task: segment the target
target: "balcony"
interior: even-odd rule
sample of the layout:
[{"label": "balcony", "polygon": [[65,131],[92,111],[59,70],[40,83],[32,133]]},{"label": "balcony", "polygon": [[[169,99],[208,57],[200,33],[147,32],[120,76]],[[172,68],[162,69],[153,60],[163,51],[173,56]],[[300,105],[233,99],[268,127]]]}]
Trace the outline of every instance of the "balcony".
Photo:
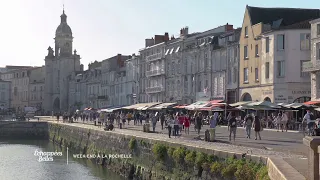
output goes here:
[{"label": "balcony", "polygon": [[156,76],[160,75],[164,75],[165,74],[165,70],[163,69],[159,69],[155,70],[151,70],[146,72],[146,77]]},{"label": "balcony", "polygon": [[155,93],[156,93],[164,91],[164,87],[162,86],[157,86],[153,87],[147,87],[146,89],[146,93],[150,94]]},{"label": "balcony", "polygon": [[309,72],[320,71],[320,60],[316,60],[315,62],[311,61],[305,62],[303,62],[302,67],[302,71],[305,72]]},{"label": "balcony", "polygon": [[163,53],[156,53],[158,54],[154,54],[146,57],[146,61],[149,62],[161,59],[163,57]]}]

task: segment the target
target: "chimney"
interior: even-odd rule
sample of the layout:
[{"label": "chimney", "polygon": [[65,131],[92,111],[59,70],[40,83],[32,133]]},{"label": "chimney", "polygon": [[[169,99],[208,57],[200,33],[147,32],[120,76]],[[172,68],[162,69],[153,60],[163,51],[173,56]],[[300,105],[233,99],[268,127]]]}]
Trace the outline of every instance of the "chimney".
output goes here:
[{"label": "chimney", "polygon": [[175,38],[173,34],[171,37],[171,40],[174,40]]},{"label": "chimney", "polygon": [[80,66],[80,71],[84,71],[84,65],[82,63]]},{"label": "chimney", "polygon": [[180,31],[180,35],[184,34],[183,33],[183,29],[181,27]]},{"label": "chimney", "polygon": [[188,27],[187,25],[184,29],[184,34],[185,36],[188,35]]},{"label": "chimney", "polygon": [[233,25],[229,25],[227,22],[225,29],[226,29],[226,32],[233,30],[234,30],[233,27]]},{"label": "chimney", "polygon": [[164,41],[166,41],[164,42],[169,41],[169,35],[167,31],[164,36]]}]

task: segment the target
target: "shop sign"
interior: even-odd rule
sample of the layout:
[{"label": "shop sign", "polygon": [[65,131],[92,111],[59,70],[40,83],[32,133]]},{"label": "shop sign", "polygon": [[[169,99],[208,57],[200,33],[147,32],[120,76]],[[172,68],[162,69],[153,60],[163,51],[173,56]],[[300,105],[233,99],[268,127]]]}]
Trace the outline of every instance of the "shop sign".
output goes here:
[{"label": "shop sign", "polygon": [[287,98],[283,95],[278,95],[275,97],[275,101],[278,102],[286,102],[287,100]]},{"label": "shop sign", "polygon": [[309,91],[298,90],[296,91],[292,91],[292,95],[293,94],[306,95],[311,94],[311,91],[307,90]]},{"label": "shop sign", "polygon": [[272,95],[274,93],[271,91],[263,91],[263,95]]}]

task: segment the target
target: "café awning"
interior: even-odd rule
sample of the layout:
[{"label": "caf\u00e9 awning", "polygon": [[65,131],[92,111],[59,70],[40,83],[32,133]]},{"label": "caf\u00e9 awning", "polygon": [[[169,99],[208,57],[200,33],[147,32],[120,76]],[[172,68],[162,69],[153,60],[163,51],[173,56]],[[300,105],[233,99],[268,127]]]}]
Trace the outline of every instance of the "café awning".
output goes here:
[{"label": "caf\u00e9 awning", "polygon": [[122,109],[128,109],[126,110],[135,109],[146,106],[148,103],[138,103],[140,104],[135,104],[128,106],[123,107]]},{"label": "caf\u00e9 awning", "polygon": [[177,103],[161,103],[163,104],[159,104],[153,107],[152,107],[148,109],[154,110],[158,110],[165,109],[172,106],[176,104]]},{"label": "caf\u00e9 awning", "polygon": [[253,102],[249,101],[241,101],[236,103],[230,104],[228,105],[230,106],[235,107],[239,106],[242,106]]},{"label": "caf\u00e9 awning", "polygon": [[189,110],[193,110],[198,109],[204,107],[209,104],[209,101],[198,101],[185,107],[185,109]]},{"label": "caf\u00e9 awning", "polygon": [[175,106],[172,108],[183,109],[187,106],[188,106],[188,104],[185,104],[181,105]]},{"label": "caf\u00e9 awning", "polygon": [[312,106],[301,103],[292,103],[287,105],[284,106],[284,107],[297,109],[300,108],[304,108],[302,109],[309,108]]},{"label": "caf\u00e9 awning", "polygon": [[147,103],[142,106],[135,108],[137,110],[146,110],[159,104],[161,104],[161,102],[157,102],[155,103]]},{"label": "caf\u00e9 awning", "polygon": [[320,101],[309,101],[304,103],[306,105],[319,105],[320,103]]}]

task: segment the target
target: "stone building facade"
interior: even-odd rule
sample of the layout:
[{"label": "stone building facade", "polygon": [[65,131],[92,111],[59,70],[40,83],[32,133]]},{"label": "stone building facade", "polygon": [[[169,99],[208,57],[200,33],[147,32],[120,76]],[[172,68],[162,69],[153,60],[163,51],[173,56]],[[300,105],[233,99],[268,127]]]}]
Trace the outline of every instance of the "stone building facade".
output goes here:
[{"label": "stone building facade", "polygon": [[[310,60],[310,49],[301,49],[301,36],[310,33],[310,30],[306,30],[306,21],[319,17],[319,10],[313,9],[276,8],[264,8],[247,6],[245,11],[240,39],[240,61],[239,77],[240,81],[239,86],[240,101],[261,101],[265,100],[275,102],[301,102],[308,101],[309,92],[308,87],[308,80],[302,72],[302,62]],[[277,83],[278,88],[274,88]],[[308,42],[304,39],[303,43]],[[265,14],[263,17],[259,14]]]},{"label": "stone building facade", "polygon": [[320,99],[320,18],[310,21],[311,27],[311,42],[310,46],[311,50],[311,61],[309,62],[305,62],[304,65],[304,72],[310,72],[311,74],[311,99],[314,101],[319,101]]},{"label": "stone building facade", "polygon": [[9,81],[5,81],[0,79],[0,110],[5,110],[11,107],[11,82]]},{"label": "stone building facade", "polygon": [[68,111],[70,107],[68,102],[69,98],[69,83],[70,75],[80,70],[80,56],[78,55],[76,50],[72,51],[72,47],[73,39],[72,32],[70,27],[67,23],[67,17],[63,9],[62,15],[60,16],[61,20],[60,25],[57,27],[55,35],[55,46],[54,51],[50,46],[48,49],[48,54],[45,58],[46,75],[45,76],[45,100],[44,109],[48,112],[54,111],[55,112]]},{"label": "stone building facade", "polygon": [[28,106],[37,108],[40,114],[43,113],[44,113],[43,105],[44,101],[45,79],[45,68],[44,66],[42,67],[34,68],[30,70],[29,89],[29,104]]}]

